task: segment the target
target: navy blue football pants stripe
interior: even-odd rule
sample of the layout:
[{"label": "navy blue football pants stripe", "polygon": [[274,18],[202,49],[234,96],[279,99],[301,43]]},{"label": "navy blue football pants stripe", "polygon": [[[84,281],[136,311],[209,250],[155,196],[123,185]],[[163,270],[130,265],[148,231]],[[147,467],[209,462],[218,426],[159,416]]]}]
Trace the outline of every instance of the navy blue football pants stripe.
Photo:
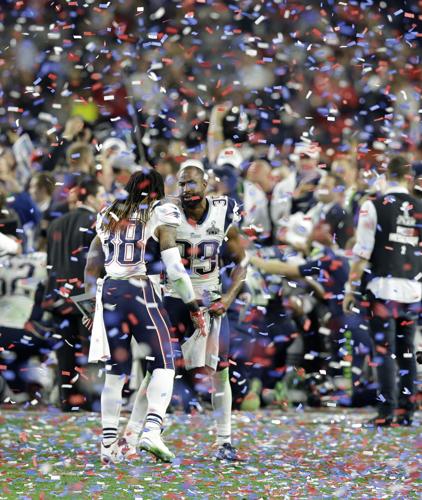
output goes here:
[{"label": "navy blue football pants stripe", "polygon": [[132,355],[130,346],[132,335],[138,343],[146,344],[149,348],[147,356],[148,370],[159,368],[174,369],[172,344],[170,334],[170,324],[166,312],[163,308],[161,300],[155,292],[152,283],[148,280],[141,281],[139,287],[126,280],[107,279],[104,283],[103,290],[104,321],[110,348],[111,358],[106,364],[111,368],[110,373],[130,375],[132,360]]}]

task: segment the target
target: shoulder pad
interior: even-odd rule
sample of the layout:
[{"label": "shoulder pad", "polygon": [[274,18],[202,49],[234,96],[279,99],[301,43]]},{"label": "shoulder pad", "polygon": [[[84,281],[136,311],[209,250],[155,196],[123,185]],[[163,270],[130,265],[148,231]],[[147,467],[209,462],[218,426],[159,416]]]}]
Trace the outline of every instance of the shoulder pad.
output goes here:
[{"label": "shoulder pad", "polygon": [[211,196],[209,201],[211,202],[213,206],[227,206],[228,200],[227,196]]},{"label": "shoulder pad", "polygon": [[179,208],[175,204],[171,203],[164,203],[154,207],[154,212],[157,218],[159,224],[174,226],[176,227],[180,225],[181,221],[181,214]]}]

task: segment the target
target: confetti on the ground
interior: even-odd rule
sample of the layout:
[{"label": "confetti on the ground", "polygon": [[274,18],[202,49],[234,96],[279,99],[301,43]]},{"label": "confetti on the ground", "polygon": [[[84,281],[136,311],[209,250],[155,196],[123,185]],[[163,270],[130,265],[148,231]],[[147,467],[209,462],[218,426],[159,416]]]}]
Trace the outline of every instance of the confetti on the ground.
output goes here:
[{"label": "confetti on the ground", "polygon": [[236,445],[246,461],[234,464],[215,463],[212,432],[213,422],[210,413],[192,415],[178,414],[169,416],[165,439],[177,456],[172,464],[158,463],[144,455],[135,462],[103,467],[99,461],[99,416],[95,414],[57,414],[34,412],[5,411],[1,417],[0,434],[2,449],[0,456],[0,499],[61,498],[136,498],[150,499],[225,498],[259,499],[284,498],[420,498],[422,487],[420,480],[420,441],[418,428],[419,414],[414,427],[397,427],[375,430],[362,428],[362,421],[368,416],[368,412],[346,410],[301,412],[260,411],[256,413],[236,412],[233,416],[233,429]]}]

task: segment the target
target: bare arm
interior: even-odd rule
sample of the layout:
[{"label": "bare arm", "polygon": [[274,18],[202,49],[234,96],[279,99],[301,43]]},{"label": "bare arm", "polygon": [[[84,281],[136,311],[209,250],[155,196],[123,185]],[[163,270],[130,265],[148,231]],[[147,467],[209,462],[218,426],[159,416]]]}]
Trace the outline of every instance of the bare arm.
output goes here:
[{"label": "bare arm", "polygon": [[297,278],[301,277],[299,266],[294,264],[290,264],[274,259],[269,259],[269,260],[254,256],[250,258],[250,263],[265,273],[285,276],[289,278]]},{"label": "bare arm", "polygon": [[101,277],[105,274],[104,265],[105,258],[100,238],[96,236],[91,243],[88,253],[86,266],[85,267],[84,275],[85,291],[95,294],[96,288],[96,284],[97,278]]},{"label": "bare arm", "polygon": [[161,225],[156,228],[155,234],[159,241],[160,247],[161,252],[168,249],[172,248],[177,247],[176,240],[176,228],[168,225]]},{"label": "bare arm", "polygon": [[208,158],[211,163],[215,162],[219,153],[224,146],[223,124],[223,120],[225,116],[228,112],[230,108],[231,104],[229,103],[225,103],[214,106],[211,112],[210,121],[207,136],[207,140]]}]

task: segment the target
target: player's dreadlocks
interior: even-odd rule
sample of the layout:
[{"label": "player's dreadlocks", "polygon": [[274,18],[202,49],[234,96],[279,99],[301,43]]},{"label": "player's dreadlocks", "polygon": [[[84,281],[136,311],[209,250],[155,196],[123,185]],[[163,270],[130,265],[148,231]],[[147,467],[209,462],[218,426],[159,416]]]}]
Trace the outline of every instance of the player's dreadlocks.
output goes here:
[{"label": "player's dreadlocks", "polygon": [[103,218],[102,227],[105,231],[113,232],[126,225],[129,219],[133,220],[134,216],[138,222],[147,222],[150,216],[152,203],[164,197],[164,184],[163,179],[157,171],[149,167],[143,167],[140,171],[132,174],[125,188],[126,193],[125,198],[117,198],[106,211]]}]

